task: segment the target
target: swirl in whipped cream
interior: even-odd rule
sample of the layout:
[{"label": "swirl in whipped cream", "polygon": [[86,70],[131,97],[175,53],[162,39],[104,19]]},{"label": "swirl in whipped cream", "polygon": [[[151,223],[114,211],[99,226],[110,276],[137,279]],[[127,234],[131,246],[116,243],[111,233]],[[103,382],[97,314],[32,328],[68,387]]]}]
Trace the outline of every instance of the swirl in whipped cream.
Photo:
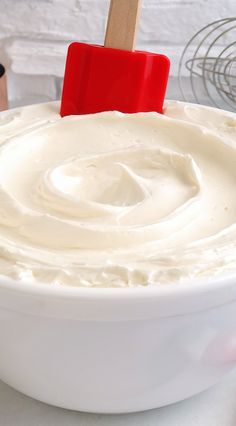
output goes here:
[{"label": "swirl in whipped cream", "polygon": [[128,115],[115,112],[60,118],[57,103],[37,105],[3,113],[0,117],[0,274],[30,282],[38,281],[64,285],[110,287],[147,285],[176,282],[203,276],[211,276],[236,268],[236,119],[234,114],[203,107],[173,102],[168,102],[163,116],[155,113],[143,113]]}]

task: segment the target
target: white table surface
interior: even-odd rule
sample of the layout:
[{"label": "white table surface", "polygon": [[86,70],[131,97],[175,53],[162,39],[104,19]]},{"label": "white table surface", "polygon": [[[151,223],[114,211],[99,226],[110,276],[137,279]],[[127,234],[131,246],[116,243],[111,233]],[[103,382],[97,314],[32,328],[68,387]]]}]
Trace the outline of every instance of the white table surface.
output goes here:
[{"label": "white table surface", "polygon": [[123,415],[98,415],[72,412],[57,408],[48,406],[24,396],[1,382],[0,383],[0,426],[236,426],[236,370],[229,375],[219,384],[202,394],[188,400],[171,406],[142,413]]}]

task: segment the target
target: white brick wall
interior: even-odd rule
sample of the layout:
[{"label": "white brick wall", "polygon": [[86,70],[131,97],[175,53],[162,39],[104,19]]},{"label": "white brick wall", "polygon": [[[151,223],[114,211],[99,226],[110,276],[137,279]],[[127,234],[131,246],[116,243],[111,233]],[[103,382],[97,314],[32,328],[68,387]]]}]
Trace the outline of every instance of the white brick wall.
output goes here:
[{"label": "white brick wall", "polygon": [[[60,96],[60,90],[67,47],[72,40],[97,43],[103,42],[109,0],[1,0],[0,27],[0,60],[7,65],[9,77],[9,97],[13,104],[23,104],[54,99]],[[176,80],[178,62],[184,46],[190,37],[201,27],[214,20],[236,15],[235,0],[143,0],[142,14],[137,48],[165,53],[171,58],[172,64],[169,91],[169,97],[179,97]]]}]

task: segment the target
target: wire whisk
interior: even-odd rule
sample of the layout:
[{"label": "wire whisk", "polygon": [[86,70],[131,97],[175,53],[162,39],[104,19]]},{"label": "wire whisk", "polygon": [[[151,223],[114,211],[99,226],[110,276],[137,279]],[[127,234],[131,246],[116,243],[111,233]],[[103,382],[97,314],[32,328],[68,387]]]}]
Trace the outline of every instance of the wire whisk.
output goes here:
[{"label": "wire whisk", "polygon": [[211,23],[203,28],[195,34],[187,44],[180,59],[179,68],[179,85],[184,100],[211,105],[220,108],[228,109],[232,111],[236,111],[236,18],[226,18]]}]

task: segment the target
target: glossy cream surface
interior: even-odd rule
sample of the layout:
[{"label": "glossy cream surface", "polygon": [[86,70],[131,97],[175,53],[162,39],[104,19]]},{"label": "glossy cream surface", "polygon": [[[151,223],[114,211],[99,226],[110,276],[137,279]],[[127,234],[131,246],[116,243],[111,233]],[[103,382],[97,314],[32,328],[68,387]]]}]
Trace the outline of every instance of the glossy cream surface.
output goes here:
[{"label": "glossy cream surface", "polygon": [[38,281],[56,285],[111,287],[168,284],[205,276],[211,277],[226,271],[236,270],[236,115],[226,112],[199,106],[170,101],[166,103],[165,114],[145,113],[127,115],[115,112],[59,118],[59,103],[42,104],[9,111],[0,115],[0,274],[31,283]]}]

